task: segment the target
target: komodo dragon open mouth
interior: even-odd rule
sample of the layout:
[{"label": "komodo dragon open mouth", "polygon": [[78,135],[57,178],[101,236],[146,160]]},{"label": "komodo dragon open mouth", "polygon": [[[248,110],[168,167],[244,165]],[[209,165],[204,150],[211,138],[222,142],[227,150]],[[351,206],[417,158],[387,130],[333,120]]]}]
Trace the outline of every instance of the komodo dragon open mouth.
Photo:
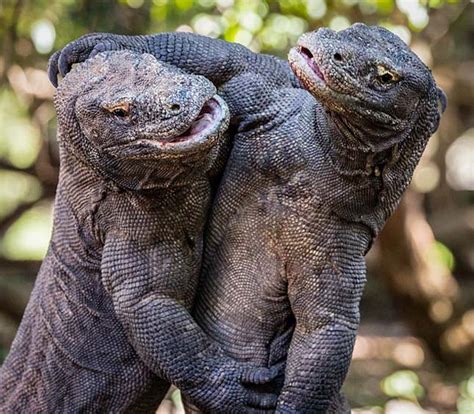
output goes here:
[{"label": "komodo dragon open mouth", "polygon": [[297,48],[298,53],[302,56],[307,65],[314,73],[314,74],[318,81],[325,83],[325,78],[319,66],[316,62],[313,55],[310,50],[304,47],[301,46]]},{"label": "komodo dragon open mouth", "polygon": [[139,158],[143,156],[147,158],[156,154],[165,153],[178,155],[207,149],[215,145],[227,126],[228,116],[228,109],[226,104],[219,96],[215,95],[204,103],[200,111],[187,129],[179,135],[165,139],[141,138],[125,144],[117,145],[107,148],[107,152],[116,156],[122,157]]},{"label": "komodo dragon open mouth", "polygon": [[328,80],[328,74],[326,74],[320,62],[317,62],[317,58],[311,50],[305,46],[299,45],[292,48],[289,53],[289,63],[295,74],[305,86],[305,87],[311,91],[316,90],[323,91],[329,89]]},{"label": "komodo dragon open mouth", "polygon": [[196,119],[192,122],[190,127],[182,134],[166,141],[167,142],[173,143],[193,140],[202,135],[208,136],[213,134],[219,126],[222,119],[222,109],[220,104],[214,97],[205,102]]}]

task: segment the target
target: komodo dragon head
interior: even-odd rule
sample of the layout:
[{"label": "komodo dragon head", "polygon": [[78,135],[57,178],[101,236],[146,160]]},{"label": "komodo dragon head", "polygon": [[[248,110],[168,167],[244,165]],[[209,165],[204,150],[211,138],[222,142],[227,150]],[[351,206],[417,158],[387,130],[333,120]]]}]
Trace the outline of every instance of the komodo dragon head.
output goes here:
[{"label": "komodo dragon head", "polygon": [[382,151],[405,139],[417,123],[429,136],[437,129],[441,112],[446,106],[445,94],[437,87],[430,71],[414,52],[396,35],[381,27],[371,27],[358,23],[346,29],[338,32],[325,28],[302,35],[297,44],[289,53],[289,61],[293,70],[303,84],[325,107],[344,135],[349,134],[367,147],[367,151],[377,152]]},{"label": "komodo dragon head", "polygon": [[438,128],[440,117],[446,106],[446,98],[443,92],[437,87],[430,70],[400,38],[384,28],[372,27],[357,23],[347,29],[337,32],[324,28],[303,35],[289,54],[290,65],[304,86],[325,108],[329,126],[332,130],[330,134],[331,162],[337,166],[337,172],[351,182],[354,188],[343,200],[338,201],[338,214],[350,220],[360,221],[367,224],[376,235],[398,203],[412,176],[415,168],[430,137]]},{"label": "komodo dragon head", "polygon": [[176,68],[160,63],[151,55],[120,51],[102,53],[74,68],[65,78],[58,89],[55,101],[58,117],[59,142],[63,152],[73,155],[122,188],[136,189],[149,189],[188,182],[195,172],[199,174],[211,167],[228,125],[229,115],[227,105],[216,93],[215,86],[204,77],[186,74]]}]

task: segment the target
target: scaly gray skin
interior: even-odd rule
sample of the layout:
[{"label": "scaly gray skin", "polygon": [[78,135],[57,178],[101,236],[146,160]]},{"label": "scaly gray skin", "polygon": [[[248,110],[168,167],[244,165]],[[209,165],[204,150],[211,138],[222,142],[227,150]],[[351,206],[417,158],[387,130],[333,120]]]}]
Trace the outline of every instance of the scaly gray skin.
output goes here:
[{"label": "scaly gray skin", "polygon": [[203,228],[211,196],[209,171],[215,167],[228,123],[229,114],[225,102],[217,96],[215,87],[203,77],[189,75],[156,61],[155,57],[124,52],[110,52],[97,56],[70,73],[59,88],[55,100],[58,115],[61,168],[54,213],[54,227],[50,248],[42,266],[20,329],[0,374],[0,412],[96,413],[103,412],[154,412],[172,382],[185,391],[195,403],[217,413],[232,405],[232,412],[256,412],[250,405],[274,405],[277,397],[248,390],[244,383],[268,381],[271,372],[268,368],[254,369],[248,364],[233,361],[201,331],[188,312],[192,304],[201,262]]},{"label": "scaly gray skin", "polygon": [[372,241],[396,206],[431,135],[437,128],[445,100],[427,68],[399,38],[384,29],[358,24],[338,33],[324,29],[303,36],[290,54],[291,66],[304,85],[315,96],[289,86],[298,84],[281,73],[281,64],[262,55],[256,56],[238,46],[191,35],[171,34],[131,38],[113,35],[90,35],[70,44],[53,58],[50,72],[53,82],[59,68],[64,73],[73,61],[86,58],[91,51],[124,47],[149,52],[190,72],[205,75],[222,87],[220,92],[229,104],[233,120],[240,126],[213,207],[206,242],[201,282],[194,311],[195,317],[204,330],[235,358],[269,366],[286,359],[287,363],[284,384],[277,406],[277,413],[304,413],[347,412],[348,408],[338,394],[348,369],[359,320],[358,306],[365,281],[365,255]]},{"label": "scaly gray skin", "polygon": [[180,68],[190,73],[204,76],[215,84],[219,86],[238,75],[250,72],[263,75],[276,84],[286,84],[289,80],[294,86],[298,86],[299,82],[286,62],[274,56],[254,53],[241,45],[194,34],[181,33],[161,33],[156,35],[142,36],[129,36],[104,33],[94,33],[85,35],[67,45],[52,56],[49,62],[48,72],[50,81],[57,87],[59,74],[64,75],[68,73],[74,63],[82,62],[104,51],[111,50],[129,50],[139,53],[150,53],[159,60]]}]

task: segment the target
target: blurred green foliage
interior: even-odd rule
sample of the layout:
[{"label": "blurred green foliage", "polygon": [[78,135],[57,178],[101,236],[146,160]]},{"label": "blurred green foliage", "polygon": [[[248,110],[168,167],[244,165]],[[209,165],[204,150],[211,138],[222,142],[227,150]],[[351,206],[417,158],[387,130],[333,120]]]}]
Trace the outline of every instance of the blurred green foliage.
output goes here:
[{"label": "blurred green foliage", "polygon": [[[18,35],[23,38],[30,39],[39,54],[49,54],[54,46],[59,47],[82,34],[92,31],[114,31],[128,34],[149,33],[179,29],[190,30],[206,35],[244,44],[257,51],[264,51],[282,54],[305,31],[322,25],[341,30],[355,21],[360,21],[387,26],[409,39],[410,31],[421,31],[429,22],[429,8],[438,8],[447,3],[457,4],[458,0],[285,0],[278,1],[266,0],[130,0],[107,1],[37,0],[28,4],[28,12],[21,13],[21,22],[18,26]],[[7,0],[2,3],[1,13],[5,16],[12,16],[17,1]],[[31,52],[31,45],[25,43],[23,53]]]},{"label": "blurred green foliage", "polygon": [[474,411],[474,375],[467,380],[462,382],[460,386],[460,397],[457,404],[458,412],[460,414],[472,414]]},{"label": "blurred green foliage", "polygon": [[391,374],[384,379],[381,384],[382,389],[385,394],[391,397],[400,397],[415,401],[418,401],[418,398],[423,397],[425,392],[421,384],[420,384],[418,375],[414,372],[409,370],[400,370]]},{"label": "blurred green foliage", "polygon": [[27,109],[24,103],[10,90],[4,89],[0,91],[0,132],[1,136],[0,145],[0,157],[8,159],[11,164],[20,169],[30,167],[34,162],[41,146],[41,138],[39,132],[32,123],[28,115]]},{"label": "blurred green foliage", "polygon": [[[189,31],[240,43],[257,52],[271,53],[285,58],[288,49],[302,33],[324,26],[340,31],[356,21],[385,26],[409,43],[415,41],[421,57],[431,64],[434,52],[429,42],[436,41],[448,30],[450,22],[460,27],[450,41],[437,48],[437,53],[455,48],[461,58],[472,52],[472,38],[474,31],[463,27],[462,13],[470,0],[208,0],[0,0],[0,43],[3,47],[0,62],[0,259],[6,263],[0,272],[11,270],[6,267],[18,261],[41,260],[46,251],[51,230],[51,212],[58,165],[55,137],[55,120],[52,102],[53,90],[46,77],[47,60],[51,53],[77,37],[90,32],[113,32],[125,34],[147,34],[172,30]],[[426,158],[415,176],[413,189],[422,193],[437,193],[439,206],[453,194],[443,186],[444,155],[449,144],[434,136]],[[402,399],[417,403],[430,393],[423,378],[413,371],[389,367],[381,384],[382,398]],[[455,159],[447,168],[455,168],[459,189],[466,183],[470,185],[468,160],[460,166],[460,156],[467,160],[466,149],[474,139],[472,133],[466,140],[466,144],[446,160]],[[456,256],[448,244],[435,241],[427,253],[429,260],[453,270]],[[460,384],[457,408],[461,414],[474,413],[474,376]],[[0,362],[6,353],[0,342]],[[463,104],[458,111],[462,115],[468,104]],[[429,30],[433,15],[437,24]],[[173,398],[178,403],[180,393],[174,393]],[[438,9],[443,11],[444,20],[439,18]],[[453,55],[449,54],[443,60],[449,60]],[[374,414],[382,409],[373,408]],[[454,124],[461,125],[459,118]]]},{"label": "blurred green foliage", "polygon": [[0,244],[0,253],[8,259],[17,260],[41,260],[46,253],[49,242],[52,225],[51,208],[51,203],[37,204],[26,212],[13,224],[9,228],[6,232]]},{"label": "blurred green foliage", "polygon": [[453,254],[447,246],[437,240],[433,245],[431,249],[428,253],[428,259],[447,267],[451,271],[453,271],[455,267],[455,259]]}]

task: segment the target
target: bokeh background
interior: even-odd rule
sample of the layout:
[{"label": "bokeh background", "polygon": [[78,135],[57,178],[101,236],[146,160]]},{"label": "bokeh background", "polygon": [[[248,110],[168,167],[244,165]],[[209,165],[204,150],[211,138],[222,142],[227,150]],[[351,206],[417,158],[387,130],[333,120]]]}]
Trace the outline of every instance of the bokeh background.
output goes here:
[{"label": "bokeh background", "polygon": [[[115,0],[0,0],[0,43],[2,50],[0,61],[0,363],[6,355],[20,320],[39,266],[47,248],[51,230],[51,208],[57,182],[58,158],[55,133],[56,122],[52,99],[54,91],[45,72],[50,54],[78,36],[93,31],[107,31],[125,34],[142,34],[174,30],[191,31],[244,44],[255,51],[275,54],[284,58],[289,48],[303,32],[325,25],[338,31],[357,21],[385,26],[403,38],[432,69],[437,82],[447,93],[449,104],[438,133],[433,137],[416,172],[410,189],[368,256],[369,278],[362,306],[362,324],[345,390],[356,413],[474,413],[474,138],[474,1],[447,0]],[[179,412],[178,396],[175,392],[161,412]]]}]

